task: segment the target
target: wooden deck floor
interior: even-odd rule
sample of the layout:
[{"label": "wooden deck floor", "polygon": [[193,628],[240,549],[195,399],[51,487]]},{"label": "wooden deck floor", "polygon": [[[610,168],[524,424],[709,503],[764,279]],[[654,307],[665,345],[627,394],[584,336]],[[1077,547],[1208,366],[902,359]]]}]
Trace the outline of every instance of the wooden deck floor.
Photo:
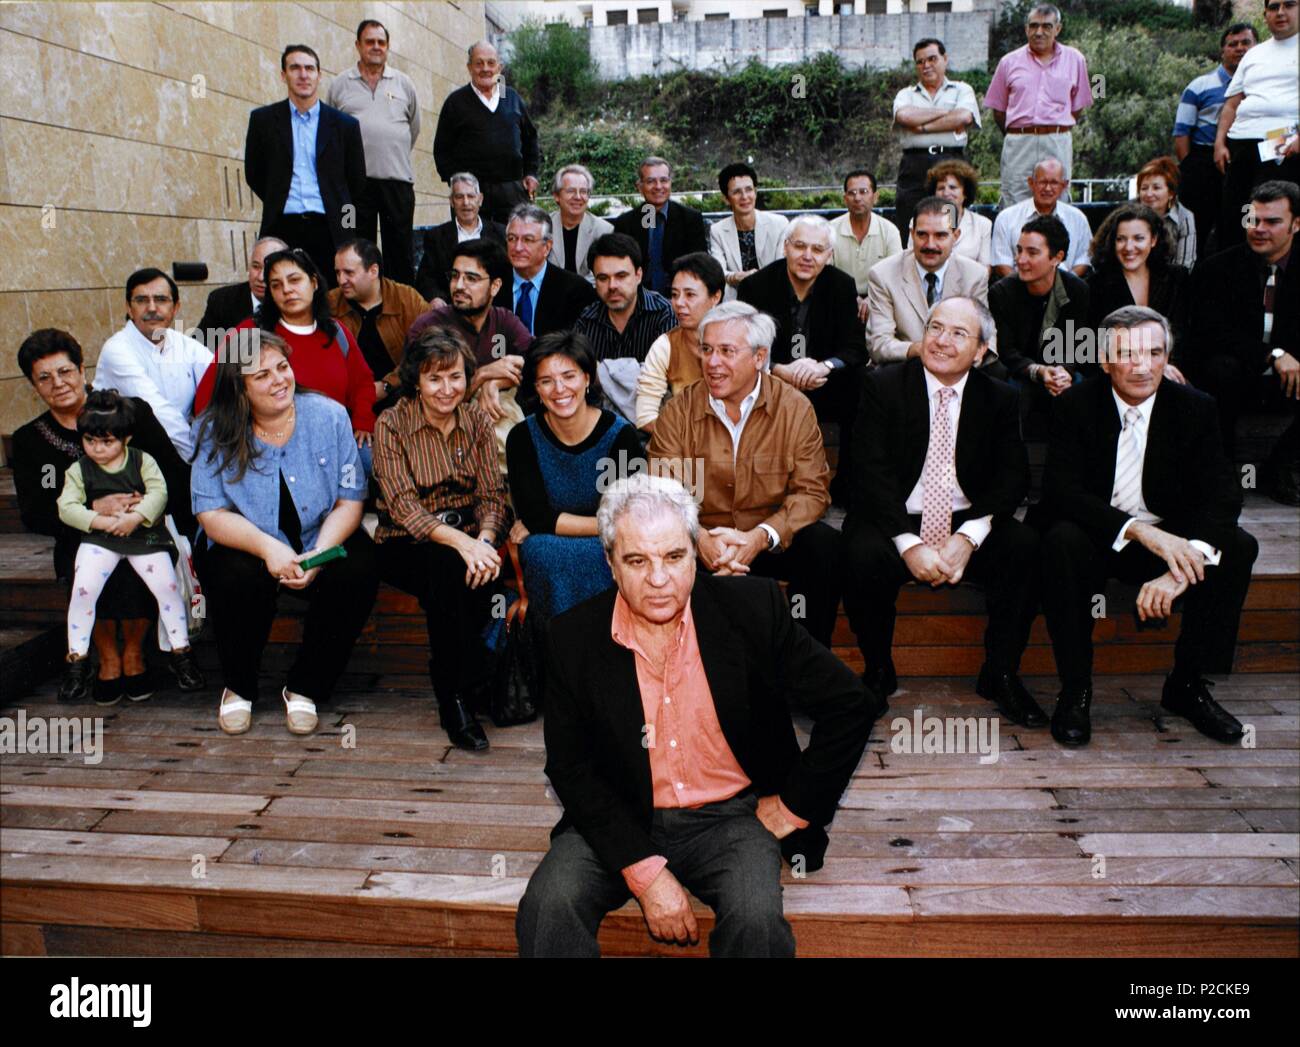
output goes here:
[{"label": "wooden deck floor", "polygon": [[[78,755],[13,754],[0,757],[0,950],[7,954],[503,955],[514,951],[513,911],[559,812],[545,782],[541,724],[490,732],[492,751],[473,755],[448,747],[427,689],[408,677],[352,676],[315,736],[295,739],[270,703],[258,708],[251,733],[230,739],[217,730],[212,703],[173,694],[108,710],[55,705],[50,684],[22,703],[27,716],[104,716],[103,761],[90,766]],[[800,879],[785,873],[785,905],[802,955],[979,956],[1121,955],[1295,956],[1300,950],[1300,698],[1295,676],[1254,673],[1225,679],[1215,695],[1255,731],[1255,748],[1220,746],[1159,709],[1160,676],[1100,678],[1092,745],[1078,752],[1057,747],[1047,732],[1000,724],[998,762],[981,766],[977,754],[902,754],[890,747],[895,717],[988,715],[988,707],[961,678],[907,680],[877,729],[833,824],[826,868]],[[605,920],[601,944],[609,954],[681,954],[650,942],[632,904]],[[1029,681],[1051,711],[1051,682]]]}]

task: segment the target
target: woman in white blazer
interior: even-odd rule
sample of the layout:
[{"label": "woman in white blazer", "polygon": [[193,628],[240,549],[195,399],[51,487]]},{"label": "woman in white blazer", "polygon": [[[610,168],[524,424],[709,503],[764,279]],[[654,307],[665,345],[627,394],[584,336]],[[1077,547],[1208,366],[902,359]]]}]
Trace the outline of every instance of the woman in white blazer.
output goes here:
[{"label": "woman in white blazer", "polygon": [[782,215],[757,210],[757,174],[751,166],[743,163],[732,163],[723,168],[719,175],[719,186],[732,211],[732,216],[710,225],[710,252],[723,267],[726,285],[725,300],[736,298],[735,286],[752,273],[782,256],[784,233],[789,221]]},{"label": "woman in white blazer", "polygon": [[[958,160],[940,162],[928,171],[926,177],[927,192],[956,204],[959,215],[958,227],[962,233],[953,249],[954,253],[971,259],[987,267],[991,266],[991,249],[992,221],[970,209],[977,199],[978,173],[970,164]],[[911,248],[910,231],[906,231],[908,236],[908,252]]]}]

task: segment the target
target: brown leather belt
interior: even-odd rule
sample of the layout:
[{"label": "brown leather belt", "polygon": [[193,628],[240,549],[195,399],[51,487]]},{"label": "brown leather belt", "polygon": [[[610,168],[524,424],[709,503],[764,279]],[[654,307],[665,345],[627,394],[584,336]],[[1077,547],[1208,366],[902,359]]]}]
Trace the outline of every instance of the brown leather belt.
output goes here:
[{"label": "brown leather belt", "polygon": [[1014,128],[1007,128],[1004,134],[1032,134],[1036,135],[1058,133],[1069,133],[1074,129],[1068,126],[1050,125],[1034,125]]}]

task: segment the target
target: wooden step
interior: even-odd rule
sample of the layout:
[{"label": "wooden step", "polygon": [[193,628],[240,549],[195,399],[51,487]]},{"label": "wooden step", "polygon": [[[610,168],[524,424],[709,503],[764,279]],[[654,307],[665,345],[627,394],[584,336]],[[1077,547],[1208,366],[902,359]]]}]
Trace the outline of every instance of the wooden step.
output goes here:
[{"label": "wooden step", "polygon": [[0,627],[0,680],[6,697],[24,693],[55,674],[62,664],[66,649],[66,633],[58,627],[20,627]]}]

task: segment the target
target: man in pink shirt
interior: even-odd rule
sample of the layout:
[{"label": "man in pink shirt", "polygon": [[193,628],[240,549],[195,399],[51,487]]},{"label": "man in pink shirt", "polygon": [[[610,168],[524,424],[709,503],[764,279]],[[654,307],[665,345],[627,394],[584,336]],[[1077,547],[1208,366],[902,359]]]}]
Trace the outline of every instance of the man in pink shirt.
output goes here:
[{"label": "man in pink shirt", "polygon": [[[597,932],[605,914],[635,896],[653,939],[687,945],[700,938],[687,888],[716,912],[708,949],[713,956],[793,956],[795,941],[782,909],[781,858],[802,874],[821,868],[828,840],[825,830],[864,750],[873,722],[885,705],[848,667],[793,621],[776,582],[754,577],[718,577],[696,572],[697,506],[676,480],[642,473],[613,483],[603,497],[596,521],[617,587],[554,619],[550,626],[545,731],[548,776],[565,812],[519,906],[516,927],[521,956],[598,956]],[[809,747],[800,752],[789,711],[794,704],[814,720]]]},{"label": "man in pink shirt", "polygon": [[1093,100],[1085,58],[1079,50],[1056,42],[1061,29],[1061,12],[1049,3],[1032,7],[1026,22],[1027,45],[1010,52],[1000,59],[984,100],[1005,135],[1000,164],[1001,192],[1000,209],[1029,197],[1027,182],[1036,164],[1049,157],[1060,160],[1068,182],[1072,167],[1072,130]]}]

